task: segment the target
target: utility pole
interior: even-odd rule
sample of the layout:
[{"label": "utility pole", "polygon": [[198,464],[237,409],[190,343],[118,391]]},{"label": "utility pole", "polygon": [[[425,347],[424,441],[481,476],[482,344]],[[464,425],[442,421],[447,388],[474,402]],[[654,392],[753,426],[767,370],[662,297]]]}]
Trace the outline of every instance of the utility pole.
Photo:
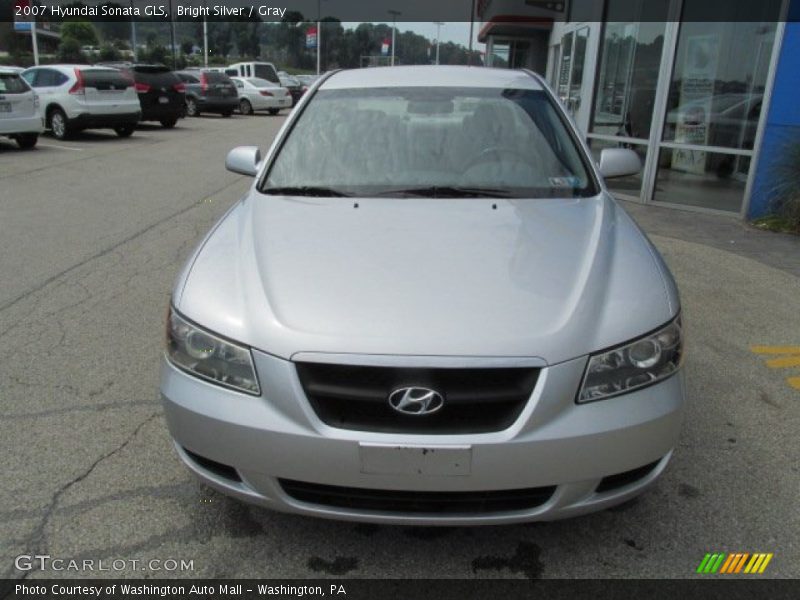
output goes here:
[{"label": "utility pole", "polygon": [[397,16],[403,14],[399,11],[395,10],[389,10],[388,12],[393,18],[391,45],[391,66],[395,66],[395,46],[396,20]]},{"label": "utility pole", "polygon": [[471,6],[470,21],[469,46],[468,62],[468,66],[472,66],[473,46],[473,32],[475,12],[475,0],[472,0]]},{"label": "utility pole", "polygon": [[440,47],[440,27],[446,24],[443,22],[433,22],[437,26],[436,47],[436,52],[435,65],[439,65],[440,60],[440,55],[439,51]]}]

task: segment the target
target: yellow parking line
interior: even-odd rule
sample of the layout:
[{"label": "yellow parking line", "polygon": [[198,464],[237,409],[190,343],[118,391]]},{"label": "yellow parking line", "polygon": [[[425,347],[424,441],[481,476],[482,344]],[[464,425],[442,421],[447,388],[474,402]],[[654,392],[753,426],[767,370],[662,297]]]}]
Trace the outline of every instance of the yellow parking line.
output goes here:
[{"label": "yellow parking line", "polygon": [[760,354],[800,354],[800,346],[769,346],[755,345],[750,348],[753,353]]},{"label": "yellow parking line", "polygon": [[800,390],[800,377],[788,377],[787,380],[788,384],[792,387],[796,389]]},{"label": "yellow parking line", "polygon": [[785,357],[767,360],[766,363],[769,368],[778,368],[793,367],[800,366],[800,355],[796,356],[785,356]]}]

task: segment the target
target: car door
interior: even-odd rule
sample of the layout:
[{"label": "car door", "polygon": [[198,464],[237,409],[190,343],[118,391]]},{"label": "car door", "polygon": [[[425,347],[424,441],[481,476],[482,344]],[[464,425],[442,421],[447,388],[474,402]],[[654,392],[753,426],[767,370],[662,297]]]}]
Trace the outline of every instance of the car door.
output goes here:
[{"label": "car door", "polygon": [[43,107],[54,102],[58,102],[57,96],[62,92],[61,87],[69,81],[69,77],[65,74],[55,69],[47,68],[34,68],[23,72],[22,76],[39,95]]}]

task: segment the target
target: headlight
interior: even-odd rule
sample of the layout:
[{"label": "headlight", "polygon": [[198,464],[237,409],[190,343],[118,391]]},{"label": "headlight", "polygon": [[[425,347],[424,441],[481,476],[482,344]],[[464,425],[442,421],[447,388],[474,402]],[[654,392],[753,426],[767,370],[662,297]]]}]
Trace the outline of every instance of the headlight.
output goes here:
[{"label": "headlight", "polygon": [[259,396],[260,390],[251,356],[250,349],[221,338],[190,323],[177,314],[170,306],[167,325],[167,356],[174,365],[196,376],[224,386]]},{"label": "headlight", "polygon": [[594,355],[590,358],[577,401],[581,403],[608,398],[653,384],[670,376],[680,367],[682,356],[682,334],[680,316],[660,330],[611,350]]}]

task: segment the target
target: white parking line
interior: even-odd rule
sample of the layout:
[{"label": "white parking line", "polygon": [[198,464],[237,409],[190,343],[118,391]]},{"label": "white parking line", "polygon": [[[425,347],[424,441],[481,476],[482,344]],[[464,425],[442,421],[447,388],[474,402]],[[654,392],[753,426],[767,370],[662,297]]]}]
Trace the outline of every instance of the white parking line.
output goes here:
[{"label": "white parking line", "polygon": [[53,144],[47,144],[39,143],[38,146],[50,148],[54,148],[67,150],[78,151],[85,151],[85,149],[83,148],[79,148],[64,146]]}]

